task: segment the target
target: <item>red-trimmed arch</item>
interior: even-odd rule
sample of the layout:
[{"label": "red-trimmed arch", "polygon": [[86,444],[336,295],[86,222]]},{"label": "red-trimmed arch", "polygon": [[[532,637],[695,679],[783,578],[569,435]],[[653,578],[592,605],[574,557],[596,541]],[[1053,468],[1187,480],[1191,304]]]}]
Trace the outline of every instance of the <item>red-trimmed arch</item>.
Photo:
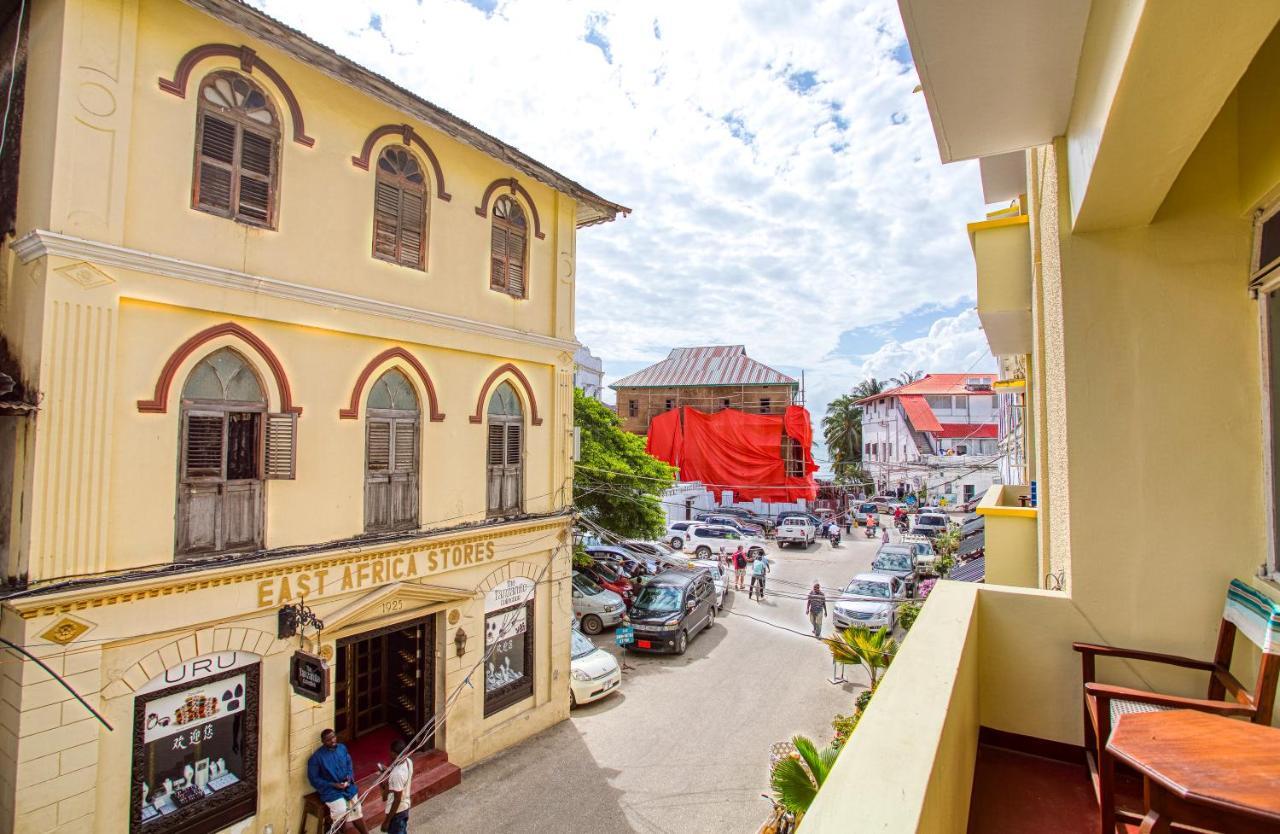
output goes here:
[{"label": "red-trimmed arch", "polygon": [[540,219],[534,200],[526,189],[514,178],[505,178],[493,181],[484,191],[480,205],[475,208],[476,214],[483,218],[487,218],[490,201],[496,191],[500,188],[507,187],[514,193],[519,194],[527,205],[532,215],[534,230],[534,236],[538,239],[544,239],[545,235],[541,229]]},{"label": "red-trimmed arch", "polygon": [[293,404],[291,388],[283,367],[277,356],[265,342],[255,334],[235,322],[226,322],[202,330],[185,341],[173,352],[165,363],[156,382],[152,399],[136,401],[138,410],[144,413],[166,413],[169,394],[176,373],[186,359],[204,344],[223,336],[234,336],[249,345],[267,365],[271,372],[279,392],[281,411],[301,415],[303,408]]},{"label": "red-trimmed arch", "polygon": [[389,124],[374,128],[364,141],[360,155],[351,157],[353,166],[369,171],[373,148],[380,139],[389,135],[399,135],[404,146],[415,145],[426,155],[434,174],[436,182],[436,195],[441,201],[451,201],[451,195],[447,192],[442,168],[436,156],[425,140],[411,125],[405,124],[400,125]]},{"label": "red-trimmed arch", "polygon": [[432,381],[427,371],[418,359],[402,347],[396,346],[383,351],[372,359],[361,371],[351,392],[348,407],[339,411],[339,419],[358,419],[361,400],[364,388],[375,371],[391,359],[398,358],[406,362],[416,373],[426,389],[430,422],[442,422],[445,418],[445,414],[439,411],[437,395]]},{"label": "red-trimmed arch", "polygon": [[474,413],[469,418],[469,422],[476,424],[483,423],[488,394],[494,383],[505,373],[511,373],[519,382],[523,389],[528,400],[531,418],[531,424],[535,426],[541,425],[543,421],[539,414],[535,396],[531,385],[524,373],[511,363],[506,363],[494,370],[485,381],[478,396]]},{"label": "red-trimmed arch", "polygon": [[256,69],[270,79],[285,99],[291,115],[294,141],[308,147],[314,146],[315,139],[305,134],[305,122],[299,101],[283,77],[251,48],[244,45],[238,46],[222,43],[208,43],[191,49],[180,59],[171,79],[159,79],[159,88],[180,98],[186,98],[186,88],[196,65],[205,60],[216,57],[230,57],[239,59],[241,71],[251,74]]}]

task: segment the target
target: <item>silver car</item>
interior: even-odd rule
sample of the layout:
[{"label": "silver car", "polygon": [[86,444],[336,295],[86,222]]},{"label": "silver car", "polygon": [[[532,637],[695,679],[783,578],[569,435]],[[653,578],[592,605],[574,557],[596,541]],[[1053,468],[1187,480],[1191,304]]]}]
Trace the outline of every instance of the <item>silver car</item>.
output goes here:
[{"label": "silver car", "polygon": [[590,635],[600,634],[605,627],[617,625],[622,619],[625,613],[625,604],[621,596],[614,592],[603,588],[583,574],[575,572],[572,577],[572,608],[583,632]]}]

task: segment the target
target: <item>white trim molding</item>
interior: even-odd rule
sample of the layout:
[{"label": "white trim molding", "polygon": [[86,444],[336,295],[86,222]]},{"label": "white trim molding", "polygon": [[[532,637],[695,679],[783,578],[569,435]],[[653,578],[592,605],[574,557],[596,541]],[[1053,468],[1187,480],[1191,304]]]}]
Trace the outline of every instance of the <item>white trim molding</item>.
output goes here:
[{"label": "white trim molding", "polygon": [[116,267],[203,284],[398,320],[424,324],[463,333],[482,335],[574,353],[579,346],[578,342],[351,294],[227,269],[45,230],[36,229],[11,244],[11,250],[26,264],[38,258],[51,255],[88,261],[97,265]]}]

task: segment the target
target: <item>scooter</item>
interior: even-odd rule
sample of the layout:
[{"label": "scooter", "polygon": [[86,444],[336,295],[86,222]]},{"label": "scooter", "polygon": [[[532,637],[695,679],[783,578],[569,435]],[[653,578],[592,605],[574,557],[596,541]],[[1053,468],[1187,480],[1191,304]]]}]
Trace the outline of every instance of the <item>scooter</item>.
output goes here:
[{"label": "scooter", "polygon": [[866,538],[873,539],[877,537],[878,533],[878,526],[874,525],[869,525],[864,528],[864,533]]},{"label": "scooter", "polygon": [[895,526],[898,531],[905,534],[908,530],[909,526],[907,520],[904,518],[895,521]]},{"label": "scooter", "polygon": [[834,533],[830,535],[829,539],[832,547],[840,547],[841,543],[841,535],[838,529]]}]

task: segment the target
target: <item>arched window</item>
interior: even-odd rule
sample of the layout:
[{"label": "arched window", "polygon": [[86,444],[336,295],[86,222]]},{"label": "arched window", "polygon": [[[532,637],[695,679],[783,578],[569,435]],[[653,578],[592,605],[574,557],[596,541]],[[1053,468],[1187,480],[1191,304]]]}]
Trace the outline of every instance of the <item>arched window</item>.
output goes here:
[{"label": "arched window", "polygon": [[527,298],[526,266],[527,232],[525,213],[517,201],[505,195],[495,199],[492,211],[491,256],[491,289],[506,293],[516,298]]},{"label": "arched window", "polygon": [[262,547],[263,483],[262,475],[263,419],[268,406],[259,377],[242,356],[232,348],[223,348],[202,359],[194,368],[183,387],[176,548],[178,555],[196,555]]},{"label": "arched window", "polygon": [[405,148],[390,146],[383,150],[377,164],[375,194],[373,239],[373,256],[377,258],[421,270],[425,269],[426,212],[426,179],[417,158]]},{"label": "arched window", "polygon": [[390,369],[373,384],[367,399],[366,417],[365,529],[369,532],[410,529],[418,526],[419,510],[419,403],[414,389],[404,374],[396,369]]},{"label": "arched window", "polygon": [[487,516],[509,516],[522,512],[523,487],[523,417],[520,402],[512,386],[504,381],[495,391],[490,399],[487,412],[488,424],[487,461]]},{"label": "arched window", "polygon": [[252,225],[274,228],[278,181],[279,121],[274,108],[264,92],[243,76],[228,71],[210,74],[203,82],[199,91],[195,170],[193,178],[193,208]]}]

